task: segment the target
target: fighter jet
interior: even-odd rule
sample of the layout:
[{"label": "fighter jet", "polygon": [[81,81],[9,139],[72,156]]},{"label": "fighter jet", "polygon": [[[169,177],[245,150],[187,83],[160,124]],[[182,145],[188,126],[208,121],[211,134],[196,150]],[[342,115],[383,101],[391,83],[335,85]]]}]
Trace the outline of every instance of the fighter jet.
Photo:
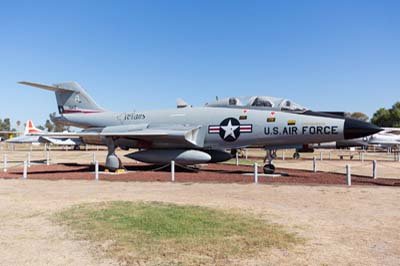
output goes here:
[{"label": "fighter jet", "polygon": [[[74,146],[76,150],[79,146],[84,144],[79,137],[54,137],[44,136],[45,132],[40,130],[35,127],[33,121],[28,120],[26,124],[24,134],[21,136],[13,138],[6,140],[7,143],[18,144],[22,144],[26,143],[35,144],[45,143],[63,146]],[[38,135],[42,134],[42,136]]]},{"label": "fighter jet", "polygon": [[[293,145],[298,144],[327,142],[367,136],[378,132],[382,129],[369,123],[322,113],[309,112],[286,102],[283,106],[276,106],[269,110],[262,109],[236,108],[231,108],[224,106],[217,108],[211,106],[197,107],[186,106],[182,108],[137,112],[115,112],[109,111],[99,106],[77,82],[58,83],[51,86],[29,82],[19,83],[55,92],[58,106],[59,116],[52,116],[53,122],[83,128],[82,132],[74,133],[43,133],[35,135],[48,136],[79,137],[84,143],[108,146],[108,152],[105,165],[108,169],[115,170],[122,168],[121,162],[114,152],[117,147],[126,150],[133,149],[140,149],[127,157],[143,162],[157,164],[167,164],[174,160],[177,164],[188,165],[220,162],[228,160],[232,157],[225,149],[237,149],[252,146],[256,147]],[[276,168],[270,163],[264,166],[264,172],[271,173]]]}]

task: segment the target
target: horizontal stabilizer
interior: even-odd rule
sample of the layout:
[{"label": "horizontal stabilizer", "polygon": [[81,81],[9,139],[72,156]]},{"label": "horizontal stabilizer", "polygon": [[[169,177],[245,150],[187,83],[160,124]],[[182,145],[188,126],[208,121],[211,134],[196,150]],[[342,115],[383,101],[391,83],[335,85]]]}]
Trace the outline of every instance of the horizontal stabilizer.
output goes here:
[{"label": "horizontal stabilizer", "polygon": [[55,92],[57,102],[57,106],[60,114],[69,113],[67,114],[83,113],[87,114],[94,113],[104,112],[105,110],[97,104],[83,88],[76,82],[65,82],[51,85],[53,86],[30,82],[22,81],[18,84],[26,85],[46,90]]},{"label": "horizontal stabilizer", "polygon": [[28,82],[24,81],[20,81],[22,82],[17,82],[20,84],[30,86],[47,90],[57,92],[72,92],[76,90],[70,89],[61,88],[47,85],[45,85],[37,83]]}]

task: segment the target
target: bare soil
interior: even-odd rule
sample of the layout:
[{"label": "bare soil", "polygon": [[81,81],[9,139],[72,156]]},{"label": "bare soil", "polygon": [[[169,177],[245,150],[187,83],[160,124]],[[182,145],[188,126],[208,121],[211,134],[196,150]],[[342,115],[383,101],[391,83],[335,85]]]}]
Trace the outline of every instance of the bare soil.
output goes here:
[{"label": "bare soil", "polygon": [[[202,183],[206,182],[219,183],[250,183],[254,182],[253,167],[247,166],[239,166],[220,164],[210,164],[199,167],[195,172],[177,168],[175,182],[197,182]],[[315,172],[297,169],[287,169],[279,168],[275,171],[284,175],[276,177],[259,176],[259,183],[276,184],[301,184],[316,185],[320,184],[327,185],[346,185],[346,175],[338,173]],[[28,178],[33,179],[56,180],[90,180],[94,179],[94,166],[89,164],[65,164],[49,165],[34,165],[28,169]],[[159,168],[151,165],[130,163],[125,165],[127,172],[122,174],[100,173],[100,179],[110,181],[128,181],[167,182],[171,181],[171,176],[170,169],[155,170]],[[373,179],[369,177],[356,175],[352,175],[352,185],[373,185],[400,186],[400,179],[392,178],[381,178]],[[7,173],[0,173],[0,178],[9,179],[16,179],[21,178],[23,174],[22,169],[14,169]],[[262,168],[259,166],[259,173],[262,173]]]},{"label": "bare soil", "polygon": [[[119,265],[113,258],[105,258],[99,245],[105,248],[111,243],[94,243],[75,239],[65,228],[51,222],[50,218],[56,213],[77,204],[120,200],[133,201],[155,201],[203,206],[219,209],[236,211],[255,215],[272,223],[276,223],[306,239],[306,244],[296,246],[293,250],[279,249],[268,250],[247,260],[232,260],[228,265],[387,265],[392,266],[399,265],[400,257],[400,192],[399,188],[382,186],[324,186],[284,185],[213,183],[130,182],[116,182],[85,180],[17,180],[18,174],[9,174],[13,179],[0,179],[0,265]],[[52,166],[58,176],[80,177],[68,166],[64,166],[62,174],[59,166]],[[87,169],[82,175],[86,178],[93,177]],[[140,260],[131,265],[146,265]],[[36,179],[47,173],[36,173]],[[125,175],[109,176],[109,178],[120,178]],[[138,172],[145,176],[154,174]],[[161,173],[166,179],[169,173]]]}]

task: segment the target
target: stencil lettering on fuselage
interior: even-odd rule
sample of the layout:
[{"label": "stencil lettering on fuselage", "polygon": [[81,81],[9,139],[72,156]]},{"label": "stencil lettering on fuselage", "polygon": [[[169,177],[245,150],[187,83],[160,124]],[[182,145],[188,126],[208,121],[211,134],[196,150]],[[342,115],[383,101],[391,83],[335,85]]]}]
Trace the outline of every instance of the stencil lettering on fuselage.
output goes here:
[{"label": "stencil lettering on fuselage", "polygon": [[338,135],[338,126],[305,126],[301,127],[291,126],[286,126],[282,128],[276,126],[274,127],[265,127],[264,130],[264,134],[267,135]]}]

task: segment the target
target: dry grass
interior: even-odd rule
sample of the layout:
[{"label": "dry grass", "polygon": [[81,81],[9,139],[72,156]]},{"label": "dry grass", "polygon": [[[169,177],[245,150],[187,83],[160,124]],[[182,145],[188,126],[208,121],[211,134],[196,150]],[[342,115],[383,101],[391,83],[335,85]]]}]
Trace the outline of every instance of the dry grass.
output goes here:
[{"label": "dry grass", "polygon": [[60,223],[69,227],[78,238],[93,241],[103,248],[109,256],[116,258],[121,262],[131,265],[143,263],[147,265],[206,265],[225,264],[233,260],[250,258],[261,252],[267,252],[269,248],[289,249],[295,244],[302,243],[303,240],[284,230],[282,226],[267,223],[263,220],[253,217],[196,206],[184,206],[154,202],[150,203],[137,203],[117,201],[104,203],[78,205],[57,214],[55,220]]}]

